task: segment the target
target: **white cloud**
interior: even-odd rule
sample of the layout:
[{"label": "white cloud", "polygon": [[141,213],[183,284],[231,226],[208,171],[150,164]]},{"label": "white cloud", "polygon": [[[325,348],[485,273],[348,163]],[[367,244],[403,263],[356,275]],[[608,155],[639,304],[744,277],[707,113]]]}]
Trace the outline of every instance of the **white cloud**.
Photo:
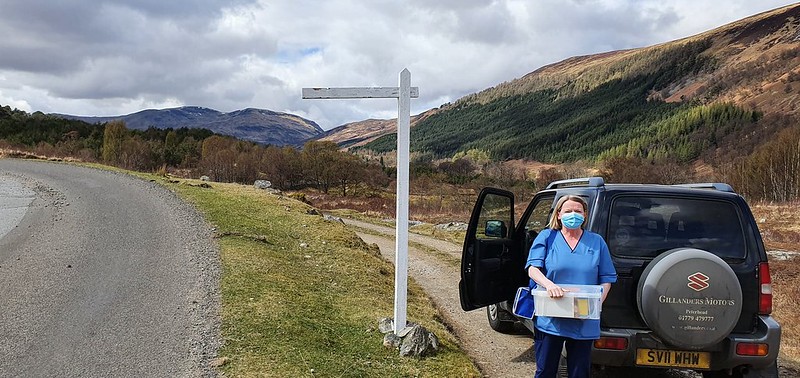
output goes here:
[{"label": "white cloud", "polygon": [[31,112],[32,110],[31,106],[26,101],[22,100],[17,100],[12,97],[6,97],[2,91],[0,91],[0,106],[8,106],[13,109],[17,109],[22,110],[27,112]]},{"label": "white cloud", "polygon": [[122,0],[76,0],[64,3],[39,0],[5,3],[0,18],[0,70],[0,104],[17,106],[25,110],[90,115],[117,115],[145,109],[195,104],[224,111],[252,107],[291,112],[317,121],[324,129],[367,118],[390,118],[396,113],[396,100],[301,100],[301,88],[315,86],[395,86],[402,68],[412,71],[412,85],[419,86],[421,97],[412,101],[413,112],[420,112],[505,81],[512,80],[538,68],[572,56],[651,45],[699,33],[759,12],[789,4],[785,1],[635,0],[439,0],[376,0],[372,1],[344,0],[199,0],[189,7],[183,2],[144,0],[133,3]]}]

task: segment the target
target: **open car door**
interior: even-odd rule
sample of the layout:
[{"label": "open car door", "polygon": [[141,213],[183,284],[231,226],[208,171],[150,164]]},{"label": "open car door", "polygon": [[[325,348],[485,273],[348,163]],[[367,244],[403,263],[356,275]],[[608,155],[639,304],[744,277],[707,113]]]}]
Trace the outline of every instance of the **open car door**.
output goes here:
[{"label": "open car door", "polygon": [[462,252],[461,267],[461,279],[459,285],[461,307],[467,311],[512,299],[518,287],[525,284],[524,275],[524,262],[527,256],[521,256],[521,243],[515,240],[514,213],[514,194],[504,190],[492,188],[484,188],[479,195],[471,216]]}]

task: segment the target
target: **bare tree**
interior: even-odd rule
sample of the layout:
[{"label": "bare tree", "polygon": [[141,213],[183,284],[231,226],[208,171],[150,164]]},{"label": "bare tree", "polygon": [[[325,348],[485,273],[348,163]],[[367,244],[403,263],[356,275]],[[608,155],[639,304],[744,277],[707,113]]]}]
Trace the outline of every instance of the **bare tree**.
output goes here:
[{"label": "bare tree", "polygon": [[103,161],[108,164],[118,164],[121,152],[123,142],[127,136],[128,132],[126,127],[124,121],[112,121],[105,125],[102,152]]}]

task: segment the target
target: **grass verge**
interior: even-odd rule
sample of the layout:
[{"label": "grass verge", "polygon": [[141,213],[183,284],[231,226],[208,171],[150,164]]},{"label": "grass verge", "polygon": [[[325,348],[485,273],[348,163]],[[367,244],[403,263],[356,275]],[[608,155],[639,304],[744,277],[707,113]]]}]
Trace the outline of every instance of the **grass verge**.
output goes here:
[{"label": "grass verge", "polygon": [[392,315],[394,268],[339,222],[325,221],[322,216],[309,214],[311,207],[299,201],[236,184],[211,183],[211,188],[199,187],[200,181],[166,179],[148,176],[174,191],[195,205],[217,229],[222,263],[222,335],[225,343],[219,354],[230,361],[221,368],[227,376],[316,377],[335,377],[479,376],[479,372],[442,323],[434,306],[417,285],[409,281],[408,318],[428,328],[440,337],[441,351],[434,357],[420,359],[399,357],[397,351],[382,347],[382,335],[377,329],[377,320]]}]

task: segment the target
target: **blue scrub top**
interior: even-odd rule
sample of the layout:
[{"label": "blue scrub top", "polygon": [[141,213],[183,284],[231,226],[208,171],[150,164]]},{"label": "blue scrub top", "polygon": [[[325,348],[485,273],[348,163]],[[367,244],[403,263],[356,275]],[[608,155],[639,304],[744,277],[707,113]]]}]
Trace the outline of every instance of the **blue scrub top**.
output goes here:
[{"label": "blue scrub top", "polygon": [[[584,230],[582,235],[574,250],[572,250],[559,230],[546,229],[538,234],[531,247],[525,269],[526,273],[530,266],[541,268],[547,278],[557,284],[598,285],[604,283],[614,283],[617,279],[616,273],[607,244],[599,234]],[[598,339],[600,335],[600,319],[577,319],[553,317],[536,316],[536,329],[550,334],[584,340]],[[552,245],[546,250],[548,239],[551,233],[556,233],[552,239]]]}]

